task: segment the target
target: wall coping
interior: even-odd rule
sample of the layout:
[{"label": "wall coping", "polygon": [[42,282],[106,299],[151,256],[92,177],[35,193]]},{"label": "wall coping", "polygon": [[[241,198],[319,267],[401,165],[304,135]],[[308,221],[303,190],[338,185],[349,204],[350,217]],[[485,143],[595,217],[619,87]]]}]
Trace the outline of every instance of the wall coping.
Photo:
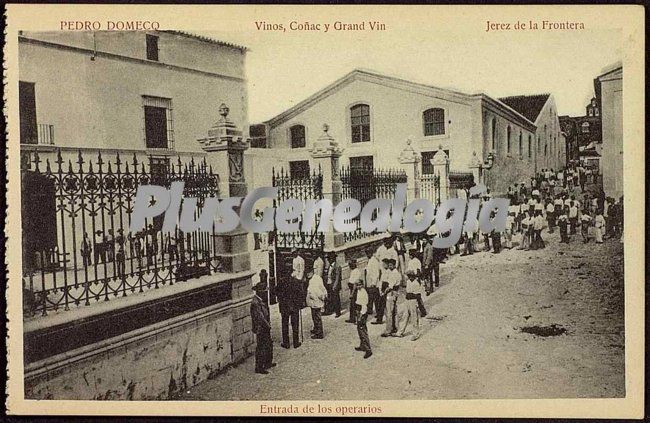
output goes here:
[{"label": "wall coping", "polygon": [[255,294],[251,294],[248,296],[231,300],[169,319],[92,344],[62,353],[25,365],[24,379],[37,377],[40,375],[108,351],[118,349],[146,338],[154,336],[165,331],[169,331],[193,321],[201,319],[213,314],[224,312],[232,308],[249,303]]},{"label": "wall coping", "polygon": [[23,323],[24,334],[42,330],[70,323],[74,321],[94,317],[104,313],[111,312],[164,298],[210,285],[217,284],[227,281],[243,279],[256,274],[251,270],[235,273],[219,273],[207,275],[184,282],[178,282],[171,286],[168,285],[158,289],[150,289],[141,293],[115,298],[109,301],[95,303],[89,306],[80,306],[74,309],[52,313],[46,316],[41,316],[25,319]]}]

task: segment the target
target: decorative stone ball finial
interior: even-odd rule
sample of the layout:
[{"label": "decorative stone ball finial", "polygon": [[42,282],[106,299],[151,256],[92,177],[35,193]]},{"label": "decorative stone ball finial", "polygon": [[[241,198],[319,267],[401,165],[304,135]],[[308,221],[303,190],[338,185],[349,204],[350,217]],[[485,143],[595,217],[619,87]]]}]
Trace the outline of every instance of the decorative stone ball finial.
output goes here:
[{"label": "decorative stone ball finial", "polygon": [[407,142],[407,146],[410,146],[412,142],[412,141],[411,139],[407,139],[406,144]]},{"label": "decorative stone ball finial", "polygon": [[226,105],[225,103],[222,103],[219,108],[219,113],[222,117],[225,121],[229,113],[229,109]]},{"label": "decorative stone ball finial", "polygon": [[328,134],[329,129],[329,125],[326,123],[324,123],[322,127],[323,128],[323,132],[326,134]]}]

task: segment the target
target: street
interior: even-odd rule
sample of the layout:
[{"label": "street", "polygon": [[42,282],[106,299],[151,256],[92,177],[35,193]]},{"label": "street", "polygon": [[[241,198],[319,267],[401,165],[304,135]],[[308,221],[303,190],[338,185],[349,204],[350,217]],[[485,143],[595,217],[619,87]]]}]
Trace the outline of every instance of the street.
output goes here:
[{"label": "street", "polygon": [[332,316],[324,317],[325,340],[310,340],[311,319],[307,308],[302,311],[305,340],[300,348],[286,350],[279,346],[280,320],[276,305],[271,307],[275,367],[266,375],[255,374],[253,357],[213,379],[191,388],[181,400],[351,400],[539,398],[625,397],[624,345],[623,244],[617,239],[607,239],[604,244],[583,243],[579,234],[572,236],[570,245],[560,244],[558,231],[551,235],[545,230],[546,249],[530,251],[505,250],[501,253],[481,252],[468,256],[454,255],[441,266],[442,286],[425,300],[429,315],[422,320],[423,334],[418,341],[409,338],[382,338],[383,325],[368,325],[374,355],[366,360],[354,349],[358,344],[356,326],[345,322],[347,313],[337,319]]}]

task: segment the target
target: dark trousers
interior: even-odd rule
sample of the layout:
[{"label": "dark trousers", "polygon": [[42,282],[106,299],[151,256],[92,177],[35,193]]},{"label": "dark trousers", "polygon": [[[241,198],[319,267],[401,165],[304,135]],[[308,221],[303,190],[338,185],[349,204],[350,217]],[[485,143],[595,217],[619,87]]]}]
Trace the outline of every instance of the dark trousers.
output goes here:
[{"label": "dark trousers", "polygon": [[349,302],[349,317],[348,319],[352,322],[356,322],[356,309],[355,311],[356,305],[356,296],[352,290],[350,291]]},{"label": "dark trousers", "polygon": [[440,283],[439,268],[439,262],[434,262],[432,267],[433,269],[433,284],[437,287],[439,287]]},{"label": "dark trousers", "polygon": [[294,347],[299,343],[299,315],[300,311],[297,309],[280,314],[281,315],[282,339],[282,344],[286,346],[290,345],[289,340],[289,322],[291,322],[293,342]]},{"label": "dark trousers", "polygon": [[357,321],[357,329],[359,337],[360,343],[360,348],[366,351],[371,351],[371,349],[368,332],[367,326],[367,322],[368,314],[360,315]]},{"label": "dark trousers", "polygon": [[577,217],[575,218],[571,218],[569,219],[570,227],[570,234],[572,235],[576,234],[577,221],[578,221]]},{"label": "dark trousers", "polygon": [[330,293],[330,307],[329,314],[333,313],[337,315],[337,316],[341,314],[341,310],[340,291],[337,289],[332,289]]},{"label": "dark trousers", "polygon": [[379,309],[379,300],[380,302],[379,289],[376,287],[367,287],[366,290],[368,294],[368,314],[371,315],[375,312],[374,311]]},{"label": "dark trousers", "polygon": [[321,309],[319,308],[311,308],[311,313],[313,324],[313,328],[312,332],[315,336],[319,337],[323,337],[324,333],[323,332],[323,327],[321,315]]},{"label": "dark trousers", "polygon": [[270,331],[264,331],[257,334],[256,335],[255,367],[256,371],[268,369],[272,363],[273,357],[273,348]]},{"label": "dark trousers", "polygon": [[376,319],[377,322],[383,322],[384,314],[385,314],[386,302],[386,295],[380,295],[378,298],[377,306]]}]

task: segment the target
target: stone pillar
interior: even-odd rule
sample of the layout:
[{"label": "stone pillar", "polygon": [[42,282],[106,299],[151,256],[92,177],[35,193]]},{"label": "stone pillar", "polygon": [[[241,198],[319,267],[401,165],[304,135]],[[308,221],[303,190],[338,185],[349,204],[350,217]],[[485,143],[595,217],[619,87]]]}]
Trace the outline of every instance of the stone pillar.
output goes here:
[{"label": "stone pillar", "polygon": [[411,145],[412,141],[407,139],[407,145],[400,154],[399,161],[402,164],[407,176],[407,202],[420,197],[420,171],[419,166],[421,158],[419,153],[415,151]]},{"label": "stone pillar", "polygon": [[446,153],[443,151],[442,146],[438,146],[440,147],[431,160],[431,164],[433,165],[434,175],[440,178],[440,201],[443,202],[447,200],[449,196],[449,190],[448,192],[449,182],[449,159]]},{"label": "stone pillar", "polygon": [[471,170],[474,178],[474,183],[477,185],[483,183],[482,178],[482,169],[483,163],[478,157],[475,151],[473,151],[472,157],[468,166]]},{"label": "stone pillar", "polygon": [[[242,131],[232,122],[228,118],[229,108],[222,103],[218,111],[222,118],[212,126],[208,131],[207,137],[198,140],[202,147],[207,153],[207,162],[218,172],[223,181],[227,180],[227,185],[223,183],[220,187],[221,198],[232,197],[245,197],[247,193],[247,188],[244,176],[243,152],[248,148],[248,142],[244,139]],[[216,236],[217,253],[223,258],[224,271],[233,273],[250,270],[250,256],[248,246],[248,232],[239,226],[234,231]],[[223,177],[227,171],[227,179]]]},{"label": "stone pillar", "polygon": [[[334,207],[341,201],[342,195],[342,184],[339,171],[340,168],[339,161],[342,151],[337,141],[328,133],[330,125],[324,124],[321,136],[314,142],[313,146],[310,150],[314,169],[320,169],[322,176],[322,191],[324,199],[329,199]],[[336,233],[332,230],[325,233],[325,242],[324,249],[327,251],[344,244],[343,233]]]}]

